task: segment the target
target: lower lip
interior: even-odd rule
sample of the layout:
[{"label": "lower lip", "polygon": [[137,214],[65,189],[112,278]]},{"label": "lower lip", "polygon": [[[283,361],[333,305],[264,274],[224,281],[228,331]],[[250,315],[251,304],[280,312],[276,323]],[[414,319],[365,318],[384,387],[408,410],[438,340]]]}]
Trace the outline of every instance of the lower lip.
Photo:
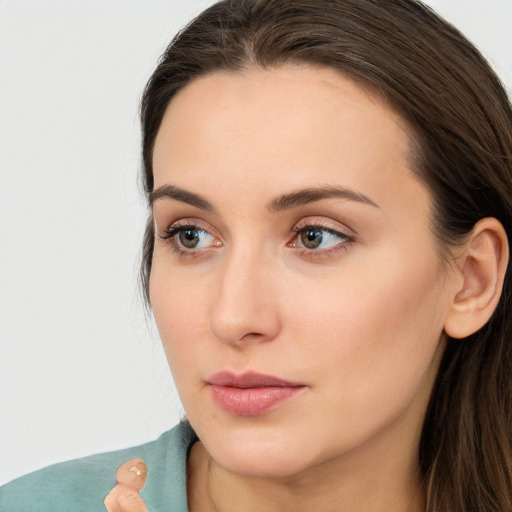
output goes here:
[{"label": "lower lip", "polygon": [[280,404],[289,400],[298,394],[305,387],[301,386],[296,387],[276,386],[249,388],[240,388],[224,386],[210,385],[214,401],[223,411],[235,416],[256,416],[261,415],[273,409]]}]

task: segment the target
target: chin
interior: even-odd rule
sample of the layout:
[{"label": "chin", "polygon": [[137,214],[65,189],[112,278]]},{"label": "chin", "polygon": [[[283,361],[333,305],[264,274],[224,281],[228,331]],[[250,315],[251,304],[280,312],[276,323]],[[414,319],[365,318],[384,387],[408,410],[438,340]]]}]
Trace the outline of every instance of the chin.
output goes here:
[{"label": "chin", "polygon": [[298,458],[296,453],[286,453],[284,450],[279,453],[260,449],[252,457],[252,451],[247,452],[229,453],[221,453],[216,457],[211,454],[215,462],[221,467],[229,472],[243,477],[264,478],[282,478],[291,477],[305,471],[310,465],[305,461]]},{"label": "chin", "polygon": [[254,427],[243,429],[238,429],[216,433],[209,430],[206,436],[200,437],[213,460],[222,468],[234,474],[247,477],[272,478],[288,477],[302,472],[312,465],[314,460],[311,440],[310,436],[301,437],[297,432],[292,434],[286,429],[269,429]]}]

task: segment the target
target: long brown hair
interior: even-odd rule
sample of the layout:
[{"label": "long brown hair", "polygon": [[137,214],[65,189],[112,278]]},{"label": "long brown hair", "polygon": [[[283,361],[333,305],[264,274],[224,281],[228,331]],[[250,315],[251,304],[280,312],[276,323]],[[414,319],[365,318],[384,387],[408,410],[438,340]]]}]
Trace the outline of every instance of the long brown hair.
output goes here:
[{"label": "long brown hair", "polygon": [[[198,77],[217,70],[237,72],[249,67],[269,68],[292,62],[312,63],[336,69],[383,97],[409,124],[416,149],[415,171],[432,192],[434,200],[432,225],[438,241],[441,255],[446,255],[483,217],[495,217],[502,223],[510,238],[512,231],[512,109],[502,84],[479,52],[462,34],[417,0],[223,0],[204,11],[171,42],[145,89],[141,109],[143,136],[143,182],[148,197],[153,188],[152,156],[155,139],[167,106],[176,92]],[[427,413],[420,444],[419,463],[423,474],[427,512],[511,512],[512,505],[512,281],[508,268],[500,302],[492,318],[480,331],[463,340],[449,340]],[[154,239],[153,224],[150,213],[144,241],[141,277],[147,302]]]}]

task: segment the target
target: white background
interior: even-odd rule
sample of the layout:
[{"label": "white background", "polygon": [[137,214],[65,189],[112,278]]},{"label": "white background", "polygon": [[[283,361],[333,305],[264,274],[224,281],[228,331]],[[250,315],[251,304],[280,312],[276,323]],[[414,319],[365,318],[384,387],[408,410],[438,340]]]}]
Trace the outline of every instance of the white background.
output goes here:
[{"label": "white background", "polygon": [[[175,424],[182,412],[152,320],[146,321],[136,285],[140,243],[146,212],[144,202],[138,191],[139,153],[138,100],[158,57],[177,29],[210,2],[206,0],[0,0],[0,484],[24,473],[61,460],[128,446],[151,440]],[[478,45],[511,88],[512,84],[512,0],[432,0],[427,2],[456,24]]]}]

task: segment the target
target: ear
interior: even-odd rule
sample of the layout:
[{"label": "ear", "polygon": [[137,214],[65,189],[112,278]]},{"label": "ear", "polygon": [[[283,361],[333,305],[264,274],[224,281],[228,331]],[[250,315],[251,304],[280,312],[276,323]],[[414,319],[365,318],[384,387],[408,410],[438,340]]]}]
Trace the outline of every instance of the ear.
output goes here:
[{"label": "ear", "polygon": [[496,308],[501,295],[509,254],[507,235],[501,223],[494,218],[484,218],[475,225],[456,260],[456,276],[453,296],[450,303],[444,326],[445,333],[454,338],[464,338],[476,332],[487,323]]}]

